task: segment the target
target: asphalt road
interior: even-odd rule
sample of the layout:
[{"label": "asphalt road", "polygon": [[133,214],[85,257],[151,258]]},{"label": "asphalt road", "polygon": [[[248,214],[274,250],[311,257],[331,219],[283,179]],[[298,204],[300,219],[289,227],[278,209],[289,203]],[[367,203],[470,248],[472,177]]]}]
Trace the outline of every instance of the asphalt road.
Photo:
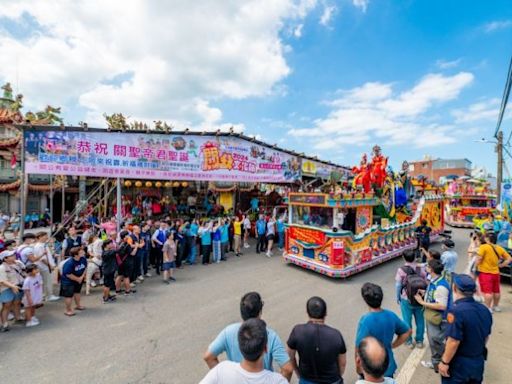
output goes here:
[{"label": "asphalt road", "polygon": [[[380,284],[385,292],[384,306],[399,312],[394,299],[394,273],[402,262],[399,258],[345,280],[333,280],[285,263],[278,255],[270,259],[247,251],[241,258],[230,257],[228,261],[217,265],[187,267],[176,274],[178,281],[170,286],[165,285],[155,276],[141,284],[135,297],[120,297],[117,303],[105,305],[100,302],[100,288],[93,289],[92,295],[84,298],[83,304],[88,308],[71,319],[63,315],[63,302],[49,303],[37,313],[41,326],[27,329],[22,326],[13,326],[11,331],[0,335],[0,383],[197,383],[208,371],[201,357],[209,343],[225,325],[239,320],[239,300],[244,293],[254,290],[260,292],[264,300],[263,318],[285,341],[294,324],[306,321],[305,304],[308,298],[314,295],[322,296],[328,303],[327,323],[341,330],[349,349],[345,383],[353,383],[356,379],[353,357],[355,333],[358,319],[367,311],[359,292],[361,285],[368,281]],[[459,270],[464,269],[469,230],[456,230],[454,236],[459,256]],[[400,367],[411,351],[402,346],[395,353]]]}]

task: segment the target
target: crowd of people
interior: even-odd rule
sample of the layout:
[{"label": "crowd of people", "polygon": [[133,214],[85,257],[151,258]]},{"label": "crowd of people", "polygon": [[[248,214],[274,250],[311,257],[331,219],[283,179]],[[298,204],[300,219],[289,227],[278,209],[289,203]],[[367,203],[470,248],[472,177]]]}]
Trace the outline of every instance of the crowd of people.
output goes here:
[{"label": "crowd of people", "polygon": [[[342,384],[347,362],[348,349],[341,331],[326,324],[327,304],[321,297],[311,297],[306,304],[307,322],[295,325],[284,344],[276,332],[262,320],[263,300],[258,292],[249,292],[242,297],[240,303],[241,322],[230,324],[220,332],[207,348],[203,358],[210,370],[199,384],[288,383],[294,373],[299,377],[299,384]],[[438,358],[436,369],[441,375],[442,383],[482,383],[486,353],[486,342],[491,332],[492,318],[490,311],[472,298],[477,289],[473,278],[466,274],[453,274],[451,290],[454,302],[447,308],[433,309],[442,315],[446,312],[447,320],[443,329],[442,343],[445,348],[439,352],[437,342],[432,350],[432,358]],[[367,282],[361,288],[361,295],[369,311],[360,318],[355,337],[354,351],[356,372],[359,377],[355,384],[383,383],[388,384],[396,383],[393,377],[398,369],[393,350],[410,342],[413,328],[391,311],[382,307],[384,294],[381,286]],[[434,273],[434,268],[438,273],[443,264],[438,260],[432,258],[428,263],[432,281],[438,280],[441,276]],[[433,299],[420,299],[421,293],[416,295],[420,306],[427,302],[433,304]],[[219,355],[226,353],[226,360],[219,362]],[[279,372],[273,372],[274,363],[279,366]],[[430,283],[426,295],[433,290]]]},{"label": "crowd of people", "polygon": [[[96,285],[103,285],[103,304],[115,303],[119,295],[128,296],[136,294],[136,285],[153,276],[150,269],[168,285],[176,281],[176,270],[186,266],[218,264],[227,260],[230,253],[238,257],[242,256],[242,250],[250,247],[249,240],[252,223],[246,215],[231,217],[212,219],[172,220],[168,217],[158,220],[149,220],[136,224],[128,222],[121,224],[119,231],[115,218],[99,220],[91,215],[76,221],[67,229],[57,226],[50,239],[49,232],[25,233],[19,245],[15,239],[7,240],[0,234],[0,287],[2,307],[0,332],[5,332],[10,329],[9,320],[19,323],[24,321],[27,327],[38,325],[39,321],[34,315],[35,309],[41,307],[45,301],[50,302],[64,298],[66,316],[73,316],[86,308],[80,303],[83,285],[87,296]],[[258,237],[257,252],[264,251],[268,257],[272,256],[275,240],[281,250],[284,243],[284,220],[261,215],[256,223]],[[57,296],[54,289],[58,283],[60,288]],[[23,321],[22,306],[26,314]]]},{"label": "crowd of people", "polygon": [[[51,236],[45,231],[24,234],[21,244],[0,236],[0,272],[1,332],[9,331],[12,322],[31,327],[40,325],[36,313],[45,303],[63,299],[65,316],[71,317],[86,309],[80,300],[84,284],[86,295],[96,285],[103,285],[102,303],[112,304],[121,296],[136,295],[138,285],[156,274],[165,285],[172,285],[179,277],[176,270],[198,264],[207,265],[225,262],[231,252],[240,258],[243,249],[250,247],[251,220],[244,216],[230,218],[179,220],[163,219],[121,224],[119,229],[115,220],[81,220],[67,229],[59,227]],[[443,241],[441,253],[430,248],[429,232],[424,223],[420,227],[419,254],[414,250],[404,252],[404,263],[395,273],[396,299],[400,307],[401,317],[381,306],[384,294],[380,286],[370,283],[362,285],[361,294],[369,310],[360,318],[355,337],[355,362],[360,379],[357,383],[392,383],[398,367],[392,350],[403,344],[411,349],[423,347],[426,332],[432,359],[421,364],[441,374],[443,383],[482,382],[487,338],[491,331],[493,313],[499,312],[500,291],[499,268],[510,264],[510,254],[496,243],[494,232],[472,233],[468,250],[468,266],[465,274],[455,274],[458,257],[453,240]],[[288,381],[295,372],[301,384],[320,383],[342,383],[346,365],[348,348],[340,331],[326,325],[327,304],[321,297],[313,297],[306,303],[307,323],[295,326],[291,331],[285,347],[278,335],[261,320],[263,301],[258,293],[251,292],[243,296],[240,305],[242,322],[227,326],[208,347],[204,358],[210,370],[202,383],[280,383]],[[260,215],[255,223],[256,252],[271,257],[275,242],[280,250],[284,244],[284,219]],[[228,359],[220,364],[218,356],[225,352]],[[279,373],[271,372],[274,362],[281,368]],[[54,292],[58,283],[59,293]]]}]

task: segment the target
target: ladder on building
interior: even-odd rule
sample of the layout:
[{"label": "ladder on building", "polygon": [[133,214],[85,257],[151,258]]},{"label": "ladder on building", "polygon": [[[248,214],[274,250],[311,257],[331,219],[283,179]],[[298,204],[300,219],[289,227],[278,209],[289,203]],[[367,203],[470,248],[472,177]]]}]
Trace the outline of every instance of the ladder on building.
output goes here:
[{"label": "ladder on building", "polygon": [[70,214],[68,218],[63,221],[56,230],[52,232],[51,236],[53,236],[64,228],[67,228],[87,207],[93,201],[97,200],[92,209],[93,212],[97,212],[99,217],[105,217],[108,213],[108,201],[111,194],[116,188],[115,180],[107,179],[102,180],[99,184],[89,192],[85,199],[78,201],[77,205]]}]

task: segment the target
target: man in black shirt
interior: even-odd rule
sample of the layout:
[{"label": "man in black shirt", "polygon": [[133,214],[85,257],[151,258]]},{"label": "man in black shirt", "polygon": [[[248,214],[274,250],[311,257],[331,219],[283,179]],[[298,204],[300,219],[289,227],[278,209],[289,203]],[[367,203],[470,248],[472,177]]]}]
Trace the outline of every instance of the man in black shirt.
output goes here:
[{"label": "man in black shirt", "polygon": [[[423,219],[421,221],[421,225],[416,228],[415,230],[417,238],[418,244],[418,248],[422,248],[428,251],[430,244],[430,234],[432,231],[431,226],[430,228],[427,224],[427,220]],[[422,262],[425,262],[426,260],[424,255],[422,255]]]},{"label": "man in black shirt", "polygon": [[[342,384],[343,380],[342,376],[345,370],[346,364],[346,348],[343,337],[339,331],[325,324],[326,311],[326,303],[321,297],[311,297],[307,303],[307,311],[309,319],[308,323],[296,325],[293,329],[287,342],[289,355],[296,374],[300,377],[300,384]],[[299,356],[299,363],[297,367],[296,355],[297,351]]]}]

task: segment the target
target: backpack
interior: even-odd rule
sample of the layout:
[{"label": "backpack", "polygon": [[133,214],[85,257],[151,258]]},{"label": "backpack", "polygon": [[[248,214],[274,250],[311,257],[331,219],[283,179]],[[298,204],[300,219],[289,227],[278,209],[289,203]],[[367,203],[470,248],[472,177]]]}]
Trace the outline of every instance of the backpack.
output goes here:
[{"label": "backpack", "polygon": [[414,306],[419,306],[419,304],[414,297],[417,294],[418,290],[425,290],[427,287],[427,283],[425,279],[420,275],[420,267],[417,267],[415,271],[411,266],[401,266],[402,271],[406,273],[402,283],[402,291],[405,291],[406,296],[410,303]]}]

